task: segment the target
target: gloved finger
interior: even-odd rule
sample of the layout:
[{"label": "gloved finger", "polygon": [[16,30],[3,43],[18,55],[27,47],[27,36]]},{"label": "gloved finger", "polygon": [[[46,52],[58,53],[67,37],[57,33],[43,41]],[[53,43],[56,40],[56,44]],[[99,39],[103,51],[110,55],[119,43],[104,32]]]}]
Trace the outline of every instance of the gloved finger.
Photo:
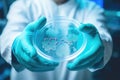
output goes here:
[{"label": "gloved finger", "polygon": [[82,24],[79,26],[79,30],[88,34],[89,34],[94,37],[98,32],[96,28],[93,24],[88,24],[90,23],[86,24]]},{"label": "gloved finger", "polygon": [[[24,38],[24,39],[22,39],[22,42],[19,42],[20,44],[19,44],[19,48],[21,46],[22,49],[20,49],[20,51],[23,50],[23,52],[20,53],[23,53],[24,52],[25,53],[30,57],[28,60],[28,62],[30,59],[32,59],[38,63],[41,64],[41,66],[58,66],[58,63],[57,62],[52,62],[52,61],[46,60],[41,57],[36,53],[36,51],[32,45],[31,41],[29,40],[29,36]],[[19,53],[19,50],[18,53]],[[23,56],[23,55],[20,55]],[[27,57],[26,60],[27,60]],[[28,38],[28,39],[27,38]]]},{"label": "gloved finger", "polygon": [[34,72],[43,72],[48,71],[52,71],[56,68],[50,68],[44,69],[40,68],[42,69],[38,69],[34,68],[34,69],[29,68],[31,69],[27,68],[31,71]]},{"label": "gloved finger", "polygon": [[28,69],[33,72],[43,72],[48,71],[52,71],[56,68],[50,68],[52,67],[48,68],[50,67],[44,68],[37,68],[25,67]]},{"label": "gloved finger", "polygon": [[[46,70],[50,68],[51,69],[55,68],[57,66],[53,66],[43,65],[45,66],[41,65],[42,64],[35,61],[35,60],[31,58],[23,51],[20,52],[23,54],[19,55],[19,60],[18,61],[24,66],[28,68],[28,67],[32,69],[32,68],[41,69],[45,69]],[[21,50],[21,49],[20,48],[20,50]]]},{"label": "gloved finger", "polygon": [[53,65],[45,64],[44,62],[44,65],[39,61],[34,60],[36,59],[30,58],[25,52],[23,56],[24,57],[26,58],[22,61],[26,62],[26,64],[31,65],[33,67],[40,68],[44,67],[44,68],[46,67],[49,68],[47,67],[51,68],[55,68],[56,66],[57,65]]},{"label": "gloved finger", "polygon": [[[21,59],[22,62],[21,63],[23,66],[30,70],[43,71],[54,70],[56,68],[53,66],[44,66],[44,67],[37,64],[33,65],[35,64],[31,64],[27,62],[26,61]],[[32,63],[32,62],[31,61],[31,63]]]},{"label": "gloved finger", "polygon": [[24,52],[31,58],[35,60],[37,62],[43,66],[58,66],[59,63],[57,62],[50,61],[43,58],[39,55],[37,53],[33,46],[32,46],[25,41],[21,41],[24,43],[21,43],[25,45],[22,47]]},{"label": "gloved finger", "polygon": [[[36,52],[34,48],[31,47],[30,49],[26,44],[26,47],[24,43],[24,47],[22,44],[21,46],[19,50],[21,50],[18,52],[24,53],[18,56],[20,56],[25,59],[23,60],[27,63],[31,64],[32,65],[36,65],[36,67],[44,66],[45,68],[45,66],[49,67],[47,66],[51,67],[55,67],[59,64],[54,62],[51,63],[55,63],[51,65],[49,62],[49,61],[45,63],[44,63],[41,61],[39,61],[41,60],[36,58],[38,57],[31,57],[30,55],[34,54],[38,56],[39,56]],[[35,51],[30,51],[33,49]],[[43,58],[41,57],[40,57],[41,59]],[[23,42],[24,42],[24,41],[23,40]],[[24,48],[25,47],[27,48]],[[27,50],[28,50],[28,51],[27,52]]]},{"label": "gloved finger", "polygon": [[102,58],[103,57],[99,57],[97,58],[96,58],[88,62],[83,63],[85,64],[78,65],[74,67],[70,67],[69,65],[68,69],[71,70],[76,70],[85,69],[90,67],[94,68],[92,66],[97,62],[94,60],[99,60],[99,62]]},{"label": "gloved finger", "polygon": [[22,47],[21,49],[22,45],[21,47],[21,41],[19,37],[17,37],[14,41],[12,45],[12,51],[15,57],[18,58],[22,55]]},{"label": "gloved finger", "polygon": [[37,56],[37,54],[35,48],[34,48],[32,43],[31,36],[26,36],[25,38],[24,36],[21,42],[22,47],[21,45],[23,51],[26,53],[28,54],[26,55],[28,55],[32,58],[36,56]]},{"label": "gloved finger", "polygon": [[67,37],[68,41],[75,42],[78,40],[78,35],[80,35],[80,32],[78,28],[77,29],[77,25],[76,27],[75,25],[71,23],[72,24],[69,24],[68,32]]},{"label": "gloved finger", "polygon": [[[75,60],[73,60],[73,62],[70,64],[69,65],[71,65],[73,67],[77,66],[79,64],[85,61],[86,61],[97,55],[95,53],[97,53],[102,48],[104,48],[101,45],[100,41],[98,40],[96,41],[96,43],[90,47],[89,45],[81,54],[81,55],[79,56]],[[87,49],[87,48],[90,48],[90,49]],[[87,50],[86,49],[87,49]]]},{"label": "gloved finger", "polygon": [[18,43],[19,39],[18,41],[18,38],[16,38],[13,43],[12,46],[12,51],[16,57],[17,53],[17,49],[15,48],[19,48]]},{"label": "gloved finger", "polygon": [[36,68],[36,65],[30,64],[29,63],[24,61],[24,60],[21,59],[22,62],[20,63],[24,65],[23,66],[31,71],[37,72],[42,71],[50,71],[55,69],[55,67],[47,67],[49,66],[44,67],[38,66],[40,67],[37,66]]},{"label": "gloved finger", "polygon": [[39,19],[27,25],[27,28],[26,26],[25,31],[28,31],[33,32],[40,29],[44,26],[46,22],[46,18],[43,16],[42,15]]},{"label": "gloved finger", "polygon": [[[72,69],[75,69],[77,66],[85,66],[86,65],[86,66],[90,66],[91,64],[94,63],[94,61],[93,62],[94,58],[98,55],[95,53],[94,55],[87,56],[87,58],[83,58],[85,56],[86,57],[86,55],[82,55],[77,58],[73,62],[71,62],[67,65],[68,69],[71,69],[72,70]],[[98,57],[100,57],[99,55]],[[90,63],[90,64],[89,64]],[[88,64],[89,64],[89,65]]]},{"label": "gloved finger", "polygon": [[95,53],[96,55],[91,57],[91,58],[88,59],[82,62],[80,60],[78,64],[79,65],[73,66],[73,63],[69,63],[67,66],[69,70],[77,70],[81,69],[85,68],[83,69],[90,67],[95,64],[99,62],[103,57],[104,53],[102,49],[101,51],[102,48]]},{"label": "gloved finger", "polygon": [[41,66],[44,66],[42,67],[47,66],[54,66],[55,67],[59,65],[59,63],[54,61],[48,60],[44,58],[39,55],[35,57],[34,56],[34,60],[36,60],[36,61],[41,63]]},{"label": "gloved finger", "polygon": [[[20,63],[22,62],[23,59],[25,59],[24,62],[31,61],[26,64],[32,64],[32,65],[35,65],[35,64],[40,64],[40,63],[35,62],[34,60],[32,60],[32,58],[30,58],[29,56],[25,54],[25,52],[28,52],[28,51],[34,54],[35,53],[35,51],[31,51],[33,49],[27,45],[25,45],[27,42],[24,43],[25,39],[23,39],[21,37],[18,37],[15,40],[13,44],[13,46],[16,46],[12,49],[13,50],[14,55],[16,57],[17,61]],[[24,51],[23,51],[23,48],[24,48]],[[27,51],[25,51],[27,49]],[[29,55],[31,54],[29,53]],[[23,41],[21,42],[21,41]],[[23,43],[22,42],[23,42]],[[27,53],[28,54],[28,53]]]},{"label": "gloved finger", "polygon": [[[18,53],[16,54],[17,57],[16,57],[19,63],[21,63],[21,62],[26,62],[29,61],[33,63],[32,61],[30,61],[30,58],[28,58],[28,56],[26,56],[25,52],[23,51],[23,45],[21,45],[21,41],[19,40],[16,45],[16,47],[15,47],[16,49],[15,50],[17,51],[13,53]],[[24,61],[23,61],[24,58]],[[17,48],[18,48],[18,49]],[[28,63],[29,63],[29,62]]]}]

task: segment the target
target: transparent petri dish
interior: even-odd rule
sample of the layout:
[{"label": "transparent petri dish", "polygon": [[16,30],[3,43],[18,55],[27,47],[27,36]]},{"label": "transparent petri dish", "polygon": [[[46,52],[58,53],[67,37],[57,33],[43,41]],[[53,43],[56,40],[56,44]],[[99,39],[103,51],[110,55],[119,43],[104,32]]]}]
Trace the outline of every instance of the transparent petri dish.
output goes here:
[{"label": "transparent petri dish", "polygon": [[44,58],[48,60],[57,61],[55,62],[60,62],[74,59],[76,57],[81,54],[84,49],[86,46],[87,41],[83,32],[79,30],[79,26],[82,24],[79,24],[76,20],[64,17],[59,17],[61,16],[54,18],[48,21],[47,22],[45,26],[39,30],[36,31],[33,38],[33,45],[35,48],[38,54]]}]

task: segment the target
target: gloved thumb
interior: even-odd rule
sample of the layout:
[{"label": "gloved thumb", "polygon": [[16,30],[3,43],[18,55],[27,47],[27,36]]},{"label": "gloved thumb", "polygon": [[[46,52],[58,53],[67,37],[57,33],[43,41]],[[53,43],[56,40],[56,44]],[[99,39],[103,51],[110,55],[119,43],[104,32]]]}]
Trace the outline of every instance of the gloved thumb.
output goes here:
[{"label": "gloved thumb", "polygon": [[89,24],[82,24],[79,26],[79,30],[90,35],[94,37],[97,33],[98,33],[96,28],[93,24],[87,23]]},{"label": "gloved thumb", "polygon": [[37,30],[41,29],[45,24],[46,22],[46,18],[43,16],[42,15],[39,19],[27,25],[27,28],[26,26],[25,31],[34,32]]}]

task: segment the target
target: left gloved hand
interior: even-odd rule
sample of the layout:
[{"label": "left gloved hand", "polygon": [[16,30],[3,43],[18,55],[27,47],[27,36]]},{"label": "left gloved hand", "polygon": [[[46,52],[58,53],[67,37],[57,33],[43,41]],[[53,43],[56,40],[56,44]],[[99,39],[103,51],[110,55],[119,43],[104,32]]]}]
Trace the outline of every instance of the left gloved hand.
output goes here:
[{"label": "left gloved hand", "polygon": [[84,32],[85,36],[85,37],[87,40],[87,44],[85,48],[81,54],[71,62],[70,61],[67,65],[67,68],[70,70],[78,70],[87,68],[91,68],[92,67],[99,62],[100,62],[104,55],[104,48],[98,32],[94,25],[90,24],[84,24],[80,25],[79,29]]},{"label": "left gloved hand", "polygon": [[[52,71],[57,67],[59,63],[57,62],[51,61],[43,58],[42,56],[38,55],[37,51],[36,50],[33,45],[32,40],[34,35],[33,35],[36,31],[41,29],[46,23],[46,18],[43,16],[42,16],[37,20],[28,24],[20,35],[15,38],[15,40],[14,40],[12,45],[12,49],[11,49],[15,59],[18,60],[15,62],[19,61],[17,62],[22,65],[22,67],[26,68],[31,71],[36,72]],[[40,37],[41,39],[41,36]]]}]

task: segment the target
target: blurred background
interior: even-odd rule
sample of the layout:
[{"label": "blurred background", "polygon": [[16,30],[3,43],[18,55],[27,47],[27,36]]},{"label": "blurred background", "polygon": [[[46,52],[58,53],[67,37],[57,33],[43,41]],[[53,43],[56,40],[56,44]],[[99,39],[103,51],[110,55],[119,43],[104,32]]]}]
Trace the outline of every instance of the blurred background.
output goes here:
[{"label": "blurred background", "polygon": [[[112,37],[113,41],[113,54],[110,61],[109,62],[104,68],[95,72],[93,72],[93,76],[92,74],[93,80],[120,80],[120,0],[90,0],[93,1],[105,9],[105,14],[107,21],[107,26],[110,33]],[[6,18],[7,12],[8,14],[9,6],[16,0],[0,0],[0,34],[1,34],[3,29],[5,26],[7,22]],[[11,68],[10,65],[5,62],[4,59],[1,58],[1,55],[0,57],[0,80],[10,80],[10,72]]]}]

